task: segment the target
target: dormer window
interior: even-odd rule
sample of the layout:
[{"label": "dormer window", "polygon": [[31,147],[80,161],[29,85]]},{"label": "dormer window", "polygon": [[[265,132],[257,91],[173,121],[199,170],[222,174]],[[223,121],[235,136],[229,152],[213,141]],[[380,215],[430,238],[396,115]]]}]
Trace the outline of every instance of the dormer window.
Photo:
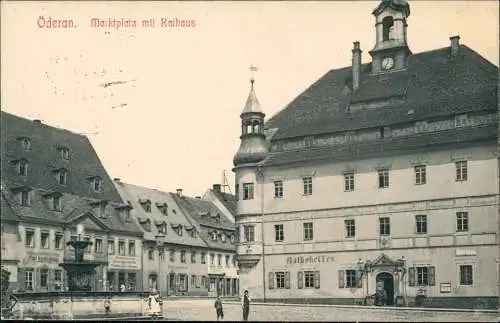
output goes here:
[{"label": "dormer window", "polygon": [[21,159],[14,162],[14,163],[18,164],[17,165],[19,175],[23,176],[27,176],[28,174],[28,164],[27,160],[23,159]]},{"label": "dormer window", "polygon": [[148,199],[139,199],[139,202],[143,208],[145,212],[150,213],[151,211],[151,201]]},{"label": "dormer window", "polygon": [[101,191],[102,187],[102,179],[98,177],[95,177],[93,180],[93,187],[94,191],[99,192]]},{"label": "dormer window", "polygon": [[102,218],[106,218],[106,210],[107,202],[105,201],[98,201],[100,202],[91,203],[94,209],[94,214],[98,217]]},{"label": "dormer window", "polygon": [[165,222],[161,222],[163,223],[157,224],[157,229],[160,234],[165,235],[167,234],[167,226]]},{"label": "dormer window", "polygon": [[223,232],[223,234],[221,234],[221,241],[225,243],[226,241],[226,236]]},{"label": "dormer window", "polygon": [[193,228],[190,232],[190,234],[192,238],[196,238],[196,229]]},{"label": "dormer window", "polygon": [[61,198],[59,195],[54,195],[52,199],[53,209],[55,211],[62,211],[62,207]]},{"label": "dormer window", "polygon": [[22,148],[25,150],[30,150],[31,148],[31,140],[29,138],[25,137],[23,137],[19,138],[19,139],[21,143]]},{"label": "dormer window", "polygon": [[172,227],[176,233],[180,236],[182,236],[182,225],[180,224],[171,224]]},{"label": "dormer window", "polygon": [[14,194],[16,194],[18,201],[21,206],[30,206],[31,204],[31,198],[32,190],[30,187],[26,187],[22,187],[16,188],[12,190]]},{"label": "dormer window", "polygon": [[160,211],[163,215],[168,215],[168,207],[166,203],[157,203],[156,205]]},{"label": "dormer window", "polygon": [[143,218],[139,220],[139,222],[144,230],[148,232],[151,232],[151,221],[148,219]]},{"label": "dormer window", "polygon": [[69,161],[70,156],[69,149],[67,148],[59,148],[59,153],[62,159],[67,161],[68,159]]},{"label": "dormer window", "polygon": [[211,214],[211,218],[216,222],[220,222],[220,215],[217,213],[213,214]]},{"label": "dormer window", "polygon": [[63,185],[67,185],[68,183],[68,171],[65,169],[59,169],[55,171],[56,174],[56,178],[59,184]]},{"label": "dormer window", "polygon": [[235,242],[235,236],[233,233],[230,237],[230,242],[234,244]]},{"label": "dormer window", "polygon": [[127,223],[131,221],[131,216],[130,211],[132,208],[133,207],[129,204],[125,204],[127,205],[122,205],[114,208],[119,212],[119,213],[123,220]]},{"label": "dormer window", "polygon": [[217,241],[217,232],[213,231],[215,232],[212,232],[211,237],[212,235],[212,240],[215,241]]}]

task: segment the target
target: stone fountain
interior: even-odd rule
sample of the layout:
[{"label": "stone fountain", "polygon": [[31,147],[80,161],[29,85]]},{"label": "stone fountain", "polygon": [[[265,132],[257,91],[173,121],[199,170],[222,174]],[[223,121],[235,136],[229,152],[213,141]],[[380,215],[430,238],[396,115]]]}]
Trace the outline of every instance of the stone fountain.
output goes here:
[{"label": "stone fountain", "polygon": [[84,260],[85,249],[93,243],[82,239],[84,229],[82,225],[77,225],[78,239],[66,243],[74,249],[75,259],[65,261],[59,264],[67,273],[67,291],[17,293],[10,295],[13,304],[10,317],[17,319],[86,319],[119,320],[137,320],[150,319],[147,300],[149,292],[137,291],[98,291],[95,285],[95,268],[106,263],[105,261]]}]

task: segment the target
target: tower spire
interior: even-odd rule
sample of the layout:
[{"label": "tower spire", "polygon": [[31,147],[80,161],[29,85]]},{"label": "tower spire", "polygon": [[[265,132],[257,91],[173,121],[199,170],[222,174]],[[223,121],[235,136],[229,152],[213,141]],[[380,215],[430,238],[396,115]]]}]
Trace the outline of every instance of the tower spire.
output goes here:
[{"label": "tower spire", "polygon": [[249,68],[249,69],[251,73],[250,84],[251,82],[251,88],[253,91],[255,79],[254,74],[258,69],[256,66],[252,65]]}]

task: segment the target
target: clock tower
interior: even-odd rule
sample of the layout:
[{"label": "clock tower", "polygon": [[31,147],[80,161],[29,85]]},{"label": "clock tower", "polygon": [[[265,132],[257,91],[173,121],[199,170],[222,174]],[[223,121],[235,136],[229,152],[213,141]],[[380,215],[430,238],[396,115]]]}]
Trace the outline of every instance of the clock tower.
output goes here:
[{"label": "clock tower", "polygon": [[407,19],[410,14],[410,7],[406,0],[382,0],[378,7],[374,9],[372,13],[376,19],[375,30],[376,28],[376,43],[374,48],[369,52],[372,57],[372,73],[377,74],[406,69],[408,57],[411,53],[407,43]]}]

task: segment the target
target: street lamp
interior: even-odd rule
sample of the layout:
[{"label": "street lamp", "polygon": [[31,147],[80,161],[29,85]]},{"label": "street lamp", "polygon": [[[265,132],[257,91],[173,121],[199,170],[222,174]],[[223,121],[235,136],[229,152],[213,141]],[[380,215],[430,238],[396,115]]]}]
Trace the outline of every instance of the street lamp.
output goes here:
[{"label": "street lamp", "polygon": [[396,261],[398,265],[396,269],[396,271],[400,273],[400,279],[402,283],[403,305],[406,304],[406,285],[405,278],[407,271],[406,264],[406,260],[405,256],[400,257],[402,258],[396,260]]}]

